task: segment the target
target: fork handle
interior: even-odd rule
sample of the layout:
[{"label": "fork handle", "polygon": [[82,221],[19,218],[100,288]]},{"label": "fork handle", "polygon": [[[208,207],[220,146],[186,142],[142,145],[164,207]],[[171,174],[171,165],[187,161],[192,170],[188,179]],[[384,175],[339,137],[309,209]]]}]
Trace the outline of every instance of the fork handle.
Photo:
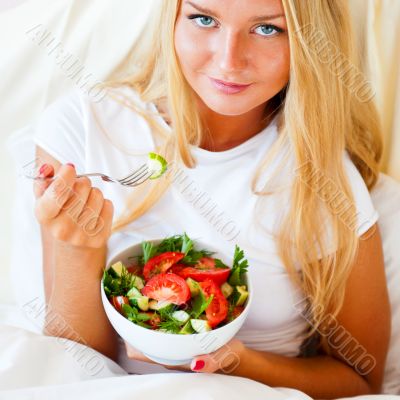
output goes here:
[{"label": "fork handle", "polygon": [[76,175],[77,178],[86,177],[103,176],[104,176],[104,174],[98,173],[86,173],[88,174],[84,174]]},{"label": "fork handle", "polygon": [[[84,174],[76,175],[77,178],[86,177],[97,177],[95,176],[103,177],[104,175],[105,174],[97,173],[87,173],[89,174]],[[44,177],[36,176],[36,177],[25,175],[25,177],[35,180],[52,180],[55,178],[53,177]]]}]

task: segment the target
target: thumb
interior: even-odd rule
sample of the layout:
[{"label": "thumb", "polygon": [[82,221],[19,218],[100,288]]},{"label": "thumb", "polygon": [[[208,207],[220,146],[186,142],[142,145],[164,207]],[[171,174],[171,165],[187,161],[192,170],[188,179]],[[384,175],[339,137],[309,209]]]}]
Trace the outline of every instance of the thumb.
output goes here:
[{"label": "thumb", "polygon": [[[35,197],[37,198],[41,197],[52,181],[51,179],[43,179],[38,180],[34,180],[34,186],[33,186]],[[50,178],[54,177],[54,168],[52,165],[48,164],[43,164],[40,168],[39,170],[38,177],[45,178]]]}]

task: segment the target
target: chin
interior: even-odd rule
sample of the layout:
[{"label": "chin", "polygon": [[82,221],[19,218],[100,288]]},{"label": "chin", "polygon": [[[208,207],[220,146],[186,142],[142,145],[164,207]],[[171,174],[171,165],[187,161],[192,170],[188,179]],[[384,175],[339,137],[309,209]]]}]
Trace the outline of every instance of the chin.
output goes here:
[{"label": "chin", "polygon": [[227,116],[238,116],[246,113],[258,105],[257,104],[253,107],[250,102],[245,100],[240,101],[237,99],[232,98],[231,100],[229,96],[224,97],[216,94],[212,96],[209,95],[200,97],[202,101],[208,108],[216,113]]}]

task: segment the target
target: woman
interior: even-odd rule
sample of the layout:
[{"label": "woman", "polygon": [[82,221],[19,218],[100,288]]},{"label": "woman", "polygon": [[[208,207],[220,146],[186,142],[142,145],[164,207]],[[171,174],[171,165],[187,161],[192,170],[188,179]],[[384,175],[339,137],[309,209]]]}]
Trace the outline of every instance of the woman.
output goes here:
[{"label": "woman", "polygon": [[[179,367],[184,371],[228,373],[253,379],[269,385],[293,387],[317,398],[333,398],[380,392],[390,332],[390,316],[378,222],[368,191],[376,184],[382,149],[379,124],[369,87],[358,71],[346,0],[250,0],[171,0],[158,3],[153,20],[132,50],[136,69],[131,76],[108,83],[107,97],[97,103],[76,90],[49,107],[38,122],[36,140],[41,176],[58,175],[55,183],[35,183],[36,213],[42,232],[46,302],[49,310],[61,315],[71,329],[61,332],[49,317],[46,324],[46,333],[81,341],[113,359],[118,359],[116,335],[103,312],[98,287],[107,252],[137,241],[186,232],[192,237],[202,237],[230,254],[236,243],[243,248],[250,263],[249,272],[255,284],[252,310],[236,338],[218,352],[194,358],[192,365]],[[132,190],[101,182],[94,187],[88,179],[76,177],[77,172],[101,171],[113,176],[123,176],[140,165],[151,149],[163,154],[173,167],[165,177]],[[138,362],[147,358],[130,347],[127,355]],[[228,349],[235,353],[236,364],[220,356]],[[83,223],[86,210],[92,210],[91,227]],[[308,345],[317,339],[320,343],[314,350]],[[166,371],[159,365],[155,371]]]}]

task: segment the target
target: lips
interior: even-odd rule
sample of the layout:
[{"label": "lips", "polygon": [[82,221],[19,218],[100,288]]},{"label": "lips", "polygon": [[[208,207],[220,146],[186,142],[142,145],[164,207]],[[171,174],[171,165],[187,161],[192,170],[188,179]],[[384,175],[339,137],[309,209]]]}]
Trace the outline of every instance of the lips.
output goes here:
[{"label": "lips", "polygon": [[252,84],[246,84],[236,83],[228,82],[212,78],[211,79],[215,82],[228,87],[237,88],[242,88],[250,86]]},{"label": "lips", "polygon": [[211,78],[209,78],[211,82],[213,87],[219,91],[217,92],[219,92],[225,95],[233,95],[241,93],[245,91],[252,84],[245,84],[235,83],[218,80]]}]

